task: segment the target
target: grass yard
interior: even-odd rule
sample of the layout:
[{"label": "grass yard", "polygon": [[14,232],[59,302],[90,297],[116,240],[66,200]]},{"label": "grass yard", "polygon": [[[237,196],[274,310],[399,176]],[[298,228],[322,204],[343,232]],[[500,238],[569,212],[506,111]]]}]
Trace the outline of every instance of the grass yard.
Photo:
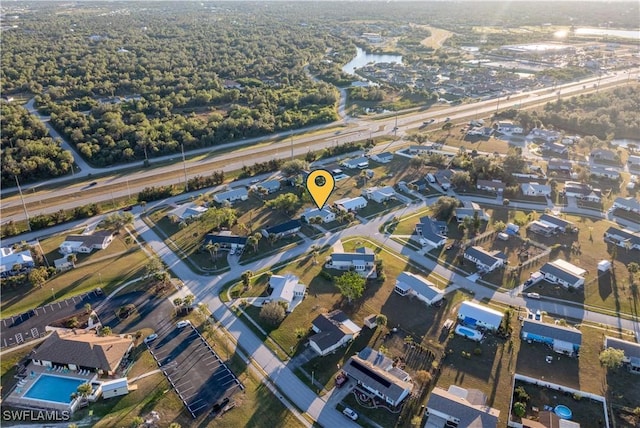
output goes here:
[{"label": "grass yard", "polygon": [[0,381],[3,399],[5,394],[11,391],[11,388],[19,381],[13,377],[17,374],[16,365],[18,363],[31,352],[35,345],[27,346],[23,348],[6,353],[0,358]]},{"label": "grass yard", "polygon": [[[1,308],[4,317],[20,313],[26,310],[41,306],[54,300],[63,299],[92,290],[97,287],[102,288],[106,294],[121,284],[142,275],[148,260],[146,254],[136,247],[124,243],[119,235],[107,249],[92,254],[82,263],[77,263],[77,267],[68,271],[59,273],[51,278],[40,288],[34,288],[30,286],[19,288],[3,288]],[[114,253],[111,247],[115,249],[123,246],[127,246],[129,252]],[[46,253],[45,248],[50,244],[42,241],[43,249]],[[101,252],[105,252],[106,258],[102,258]]]},{"label": "grass yard", "polygon": [[360,216],[369,219],[380,215],[385,212],[393,210],[404,205],[403,203],[397,200],[390,200],[383,203],[379,203],[371,200],[368,200],[367,206],[364,208],[358,211],[358,216]]}]

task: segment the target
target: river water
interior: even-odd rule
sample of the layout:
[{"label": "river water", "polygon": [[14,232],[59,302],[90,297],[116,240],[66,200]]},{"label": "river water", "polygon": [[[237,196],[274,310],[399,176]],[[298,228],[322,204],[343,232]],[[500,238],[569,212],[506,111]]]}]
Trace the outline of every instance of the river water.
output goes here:
[{"label": "river water", "polygon": [[380,54],[375,54],[369,53],[358,47],[356,56],[342,68],[342,71],[351,75],[355,75],[354,70],[365,66],[371,63],[402,63],[402,55]]}]

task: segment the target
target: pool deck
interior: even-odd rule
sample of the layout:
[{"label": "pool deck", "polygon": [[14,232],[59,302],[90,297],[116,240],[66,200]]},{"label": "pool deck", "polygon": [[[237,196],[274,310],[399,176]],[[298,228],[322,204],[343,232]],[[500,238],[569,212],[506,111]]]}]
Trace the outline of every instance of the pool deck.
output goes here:
[{"label": "pool deck", "polygon": [[26,368],[26,375],[7,396],[4,400],[5,404],[13,405],[17,407],[28,408],[42,408],[60,410],[69,410],[70,404],[59,403],[51,401],[46,401],[24,397],[27,392],[40,377],[42,374],[83,380],[90,382],[97,380],[97,373],[91,373],[87,375],[81,375],[76,371],[48,371],[46,367],[30,364]]}]

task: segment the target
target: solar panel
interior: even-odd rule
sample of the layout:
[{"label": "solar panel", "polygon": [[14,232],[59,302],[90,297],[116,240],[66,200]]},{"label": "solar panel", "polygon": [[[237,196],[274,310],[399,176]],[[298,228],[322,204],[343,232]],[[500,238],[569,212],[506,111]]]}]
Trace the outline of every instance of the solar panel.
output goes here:
[{"label": "solar panel", "polygon": [[391,385],[391,382],[390,382],[357,361],[355,360],[351,360],[350,365],[362,372],[368,376],[381,384],[388,389]]}]

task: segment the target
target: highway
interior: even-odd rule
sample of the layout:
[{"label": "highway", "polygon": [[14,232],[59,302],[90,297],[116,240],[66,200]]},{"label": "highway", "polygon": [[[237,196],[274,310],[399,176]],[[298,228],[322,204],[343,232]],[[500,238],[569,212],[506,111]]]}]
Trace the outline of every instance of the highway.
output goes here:
[{"label": "highway", "polygon": [[[347,118],[343,123],[344,128],[336,130],[336,123],[311,128],[312,133],[293,137],[295,130],[267,137],[238,141],[221,146],[193,151],[189,156],[202,155],[186,162],[188,178],[198,175],[208,175],[215,170],[234,171],[246,166],[276,158],[287,158],[306,154],[310,150],[318,150],[332,146],[371,137],[402,136],[409,130],[419,127],[428,119],[434,119],[440,125],[448,116],[454,124],[468,118],[488,116],[498,108],[502,109],[540,105],[559,98],[597,90],[592,85],[599,85],[599,89],[610,86],[626,84],[631,75],[640,73],[640,69],[634,69],[601,78],[597,77],[558,86],[552,90],[545,88],[485,101],[442,108],[432,111],[420,111],[401,116],[377,120],[373,119]],[[150,169],[131,170],[132,165],[124,165],[100,170],[88,167],[94,174],[101,171],[114,171],[113,175],[97,178],[88,178],[86,182],[52,189],[41,188],[43,183],[25,186],[23,192],[28,211],[31,216],[73,208],[81,204],[106,201],[135,194],[149,185],[164,185],[184,183],[184,171],[180,155],[175,155],[155,159],[151,162],[175,161],[168,165]],[[19,196],[15,195],[2,197],[2,222],[24,220],[24,215]],[[48,181],[61,183],[72,178],[67,178]],[[85,170],[75,176],[88,176]],[[3,188],[4,194],[15,189]],[[397,120],[398,130],[393,130]],[[93,186],[88,185],[93,181],[98,183]]]}]

